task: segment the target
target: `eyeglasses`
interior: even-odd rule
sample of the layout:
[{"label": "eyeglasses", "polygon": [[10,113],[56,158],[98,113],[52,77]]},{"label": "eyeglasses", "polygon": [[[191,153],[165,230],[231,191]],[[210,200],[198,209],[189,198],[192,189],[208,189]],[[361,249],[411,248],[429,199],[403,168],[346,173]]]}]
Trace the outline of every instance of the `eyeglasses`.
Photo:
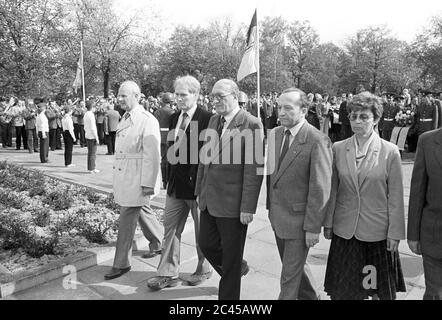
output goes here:
[{"label": "eyeglasses", "polygon": [[349,120],[351,121],[355,121],[359,118],[362,122],[366,122],[373,117],[370,117],[372,116],[363,113],[359,114],[359,115],[355,113],[352,113],[348,115]]},{"label": "eyeglasses", "polygon": [[220,101],[224,99],[226,97],[232,94],[233,93],[229,93],[224,95],[216,94],[212,94],[211,97],[213,100]]}]

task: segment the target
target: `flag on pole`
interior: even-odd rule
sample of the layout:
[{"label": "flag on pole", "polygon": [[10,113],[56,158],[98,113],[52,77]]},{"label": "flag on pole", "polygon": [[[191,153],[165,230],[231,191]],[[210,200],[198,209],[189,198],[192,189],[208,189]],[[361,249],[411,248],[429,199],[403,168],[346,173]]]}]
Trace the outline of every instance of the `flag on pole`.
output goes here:
[{"label": "flag on pole", "polygon": [[80,88],[82,85],[82,73],[83,67],[81,53],[77,65],[77,70],[76,77],[73,83],[73,87],[76,94],[79,87]]},{"label": "flag on pole", "polygon": [[251,22],[247,34],[246,50],[244,54],[237,74],[237,81],[240,81],[247,76],[258,71],[259,67],[258,66],[259,56],[258,58],[259,52],[258,34],[257,21],[257,14],[256,9]]}]

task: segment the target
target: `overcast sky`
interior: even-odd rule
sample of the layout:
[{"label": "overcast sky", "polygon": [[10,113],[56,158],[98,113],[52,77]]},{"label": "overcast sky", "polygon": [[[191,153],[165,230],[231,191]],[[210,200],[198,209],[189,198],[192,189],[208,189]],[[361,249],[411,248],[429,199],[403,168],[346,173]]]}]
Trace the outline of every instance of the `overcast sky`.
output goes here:
[{"label": "overcast sky", "polygon": [[442,0],[299,0],[221,0],[215,1],[199,0],[116,0],[120,8],[127,12],[133,10],[140,6],[145,6],[149,2],[153,3],[167,23],[167,28],[171,30],[177,24],[192,25],[199,25],[206,26],[208,22],[228,16],[236,23],[249,24],[255,7],[258,7],[258,17],[269,16],[281,16],[288,20],[309,20],[320,36],[321,42],[331,41],[339,45],[359,29],[372,25],[387,24],[392,31],[393,35],[402,40],[409,42],[413,40],[414,36],[425,27],[434,15],[442,15]]}]

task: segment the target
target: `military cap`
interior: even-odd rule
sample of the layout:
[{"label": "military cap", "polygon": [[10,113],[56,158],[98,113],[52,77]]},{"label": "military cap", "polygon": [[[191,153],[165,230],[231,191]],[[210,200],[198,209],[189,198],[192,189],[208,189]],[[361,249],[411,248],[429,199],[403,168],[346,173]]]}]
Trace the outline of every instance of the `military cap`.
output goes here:
[{"label": "military cap", "polygon": [[248,101],[248,99],[247,94],[241,91],[240,90],[238,98],[238,102],[243,103],[247,103]]}]

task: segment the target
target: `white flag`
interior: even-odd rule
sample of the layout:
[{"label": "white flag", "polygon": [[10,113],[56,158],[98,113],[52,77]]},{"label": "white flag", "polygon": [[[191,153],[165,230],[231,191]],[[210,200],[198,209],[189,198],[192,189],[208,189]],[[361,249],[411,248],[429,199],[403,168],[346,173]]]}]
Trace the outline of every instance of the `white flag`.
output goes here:
[{"label": "white flag", "polygon": [[77,70],[76,77],[73,83],[73,87],[76,94],[79,87],[80,88],[82,85],[82,73],[83,67],[82,62],[82,58],[80,55],[80,57],[77,64]]},{"label": "white flag", "polygon": [[237,81],[240,81],[247,76],[253,73],[257,72],[258,68],[257,64],[259,60],[258,58],[259,52],[258,36],[257,31],[258,33],[257,24],[257,14],[256,10],[255,10],[247,35],[247,45],[246,50],[244,54],[237,74]]}]

